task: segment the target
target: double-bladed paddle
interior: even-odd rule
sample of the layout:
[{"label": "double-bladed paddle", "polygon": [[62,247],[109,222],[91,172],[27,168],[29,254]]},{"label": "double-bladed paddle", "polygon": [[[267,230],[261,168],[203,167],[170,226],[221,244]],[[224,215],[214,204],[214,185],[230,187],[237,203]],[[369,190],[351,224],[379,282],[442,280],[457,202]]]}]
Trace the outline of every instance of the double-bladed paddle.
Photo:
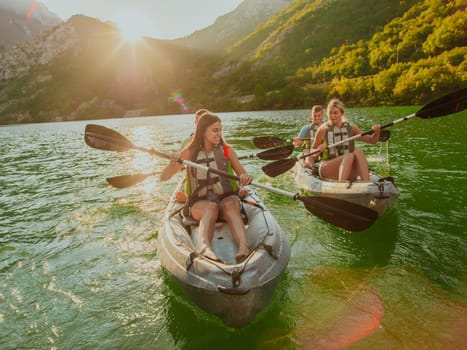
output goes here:
[{"label": "double-bladed paddle", "polygon": [[[87,124],[85,131],[85,140],[88,145],[88,141],[93,142],[93,148],[112,151],[123,152],[130,150],[138,150],[155,155],[162,156],[162,154],[155,150],[137,146],[132,143],[121,134],[111,129],[95,124]],[[286,158],[295,150],[293,145],[272,148],[255,154],[244,156],[239,156],[239,159],[247,159],[257,157],[263,160],[276,160]]]},{"label": "double-bladed paddle", "polygon": [[[153,173],[135,174],[123,175],[112,177],[106,179],[108,183],[114,187],[119,188],[124,188],[133,186],[144,181],[148,177],[153,176],[159,174],[154,172]],[[278,147],[255,154],[248,155],[244,156],[239,156],[238,159],[249,159],[257,157],[263,160],[276,160],[286,158],[292,153],[294,149],[293,145]],[[120,145],[116,147],[115,151],[120,151],[121,147]],[[90,133],[92,134],[93,127],[90,127]]]},{"label": "double-bladed paddle", "polygon": [[[417,117],[424,119],[429,119],[453,114],[461,111],[467,108],[467,88],[465,88],[443,96],[427,104],[414,113],[381,126],[381,129],[383,129],[408,120]],[[271,177],[275,177],[293,168],[297,161],[311,155],[319,153],[319,151],[316,151],[303,155],[295,159],[282,159],[268,164],[262,167],[264,173]],[[328,146],[328,148],[331,148],[354,139],[367,135],[372,134],[374,130],[368,130],[368,131],[358,134]]]},{"label": "double-bladed paddle", "polygon": [[[294,140],[288,139],[283,139],[279,137],[273,136],[259,136],[254,138],[253,137],[253,142],[256,147],[262,149],[276,147],[288,142],[292,142]],[[379,142],[385,142],[389,140],[390,136],[390,131],[388,130],[382,130],[379,138]],[[309,138],[307,139],[300,139],[303,141],[310,140]]]},{"label": "double-bladed paddle", "polygon": [[[335,198],[308,196],[302,196],[297,193],[293,193],[255,182],[252,182],[250,185],[303,202],[306,209],[316,216],[336,226],[349,231],[361,231],[370,227],[379,216],[376,212],[366,207]],[[137,146],[132,143],[125,137],[119,133],[113,130],[103,126],[94,124],[88,124],[85,129],[85,143],[91,147],[102,150],[122,152],[133,150],[137,150],[145,152],[165,158],[170,159],[170,155],[157,151],[152,148],[146,148]],[[239,176],[231,174],[193,162],[186,160],[180,160],[184,165],[205,170],[232,179],[239,180]]]}]

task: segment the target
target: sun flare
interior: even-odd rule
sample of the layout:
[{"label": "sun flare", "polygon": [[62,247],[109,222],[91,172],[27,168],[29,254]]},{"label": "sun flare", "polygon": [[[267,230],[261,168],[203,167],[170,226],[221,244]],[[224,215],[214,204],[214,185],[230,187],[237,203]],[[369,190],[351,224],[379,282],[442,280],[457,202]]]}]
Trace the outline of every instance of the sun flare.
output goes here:
[{"label": "sun flare", "polygon": [[154,31],[154,27],[153,23],[148,16],[141,12],[128,10],[128,11],[116,13],[116,14],[112,16],[112,21],[117,25],[120,32],[123,38],[124,39],[130,42],[135,42],[141,39],[145,36],[151,37]]}]

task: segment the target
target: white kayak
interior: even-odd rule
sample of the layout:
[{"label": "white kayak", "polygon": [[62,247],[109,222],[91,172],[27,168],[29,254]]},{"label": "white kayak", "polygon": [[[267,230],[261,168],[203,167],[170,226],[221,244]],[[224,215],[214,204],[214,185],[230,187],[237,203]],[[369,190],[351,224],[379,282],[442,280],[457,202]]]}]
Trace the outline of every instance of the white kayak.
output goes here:
[{"label": "white kayak", "polygon": [[304,167],[302,161],[298,161],[294,169],[295,181],[298,187],[315,195],[336,198],[364,206],[377,212],[379,217],[390,208],[400,193],[391,177],[382,177],[374,173],[370,172],[370,181],[357,180],[353,181],[340,181],[320,178],[318,175],[314,174],[312,170]]},{"label": "white kayak", "polygon": [[[184,291],[199,307],[223,320],[225,324],[231,327],[241,327],[250,323],[258,312],[267,306],[290,258],[290,245],[286,235],[270,212],[250,188],[248,196],[243,199],[251,204],[243,203],[249,245],[251,252],[247,259],[237,264],[234,257],[238,249],[226,223],[217,222],[212,245],[215,254],[224,262],[213,261],[198,254],[198,224],[184,218],[177,212],[183,205],[172,196],[166,210],[158,238],[158,254],[162,266]],[[184,181],[181,181],[175,192],[184,188]]]}]

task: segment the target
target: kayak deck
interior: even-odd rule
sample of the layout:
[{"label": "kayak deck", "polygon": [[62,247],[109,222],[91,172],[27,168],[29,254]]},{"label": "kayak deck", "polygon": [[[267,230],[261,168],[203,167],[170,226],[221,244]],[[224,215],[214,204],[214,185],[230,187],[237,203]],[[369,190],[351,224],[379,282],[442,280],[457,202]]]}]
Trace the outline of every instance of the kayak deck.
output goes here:
[{"label": "kayak deck", "polygon": [[400,193],[393,180],[389,177],[384,178],[374,173],[370,172],[370,181],[357,180],[353,181],[340,181],[329,179],[323,179],[318,176],[314,175],[312,169],[305,168],[299,161],[294,170],[296,184],[302,189],[315,195],[337,198],[361,205],[376,211],[380,217],[383,213],[390,209]]}]

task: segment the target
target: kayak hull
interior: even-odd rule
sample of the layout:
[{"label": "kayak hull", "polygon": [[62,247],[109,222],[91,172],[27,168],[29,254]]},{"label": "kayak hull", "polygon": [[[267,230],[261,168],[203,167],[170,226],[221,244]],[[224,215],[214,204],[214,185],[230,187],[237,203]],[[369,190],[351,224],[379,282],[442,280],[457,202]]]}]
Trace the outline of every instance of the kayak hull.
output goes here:
[{"label": "kayak hull", "polygon": [[337,198],[367,207],[377,212],[380,217],[382,215],[391,208],[400,193],[392,178],[384,178],[374,173],[370,173],[370,181],[357,180],[352,182],[332,180],[328,179],[324,180],[318,176],[313,175],[312,170],[305,167],[299,161],[294,169],[294,175],[297,186],[302,189],[315,195]]},{"label": "kayak hull", "polygon": [[[243,327],[252,322],[257,314],[268,305],[290,258],[290,246],[286,235],[269,211],[251,189],[245,200],[257,205],[243,203],[243,209],[247,219],[246,227],[249,245],[251,252],[247,259],[238,264],[234,261],[237,247],[226,223],[217,222],[212,243],[213,250],[222,262],[212,261],[199,254],[198,243],[199,228],[197,224],[189,223],[179,214],[172,215],[183,206],[172,197],[167,208],[158,238],[158,254],[162,266],[190,299],[206,312],[217,316],[229,327]],[[176,190],[184,188],[182,182]]]}]

